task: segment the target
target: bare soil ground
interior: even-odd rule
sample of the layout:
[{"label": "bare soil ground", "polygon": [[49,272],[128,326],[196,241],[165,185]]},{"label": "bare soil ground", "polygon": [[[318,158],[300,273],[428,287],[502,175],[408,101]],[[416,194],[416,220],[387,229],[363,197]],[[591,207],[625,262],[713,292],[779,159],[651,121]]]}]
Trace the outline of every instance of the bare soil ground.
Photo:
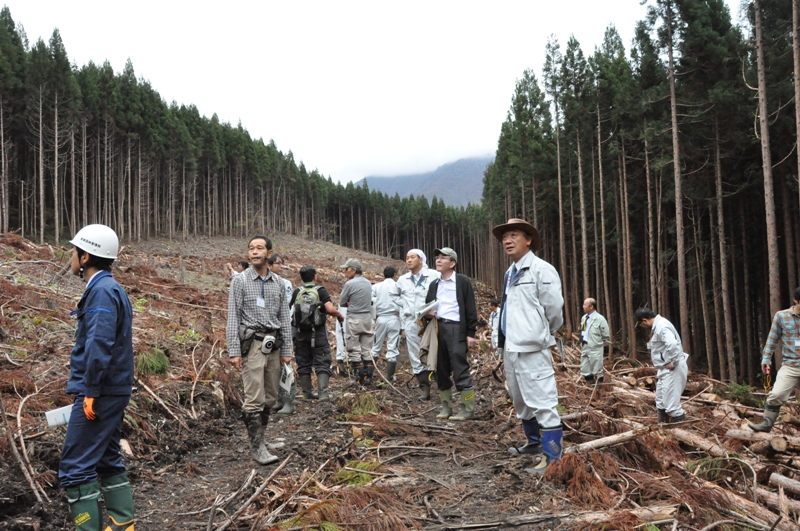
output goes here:
[{"label": "bare soil ground", "polygon": [[[169,358],[169,369],[161,375],[139,374],[122,432],[131,452],[125,459],[134,485],[138,530],[389,529],[714,529],[797,529],[800,502],[789,487],[770,488],[770,474],[800,480],[795,458],[800,442],[789,415],[765,441],[743,441],[735,435],[762,405],[764,397],[692,374],[685,398],[689,421],[676,425],[656,425],[652,391],[655,371],[629,356],[607,358],[605,384],[594,387],[582,383],[577,368],[579,348],[567,340],[563,359],[555,357],[565,428],[566,455],[541,478],[528,472],[536,458],[511,456],[507,447],[522,443],[522,432],[506,393],[502,366],[488,348],[486,322],[490,292],[477,284],[482,341],[471,355],[478,398],[477,419],[467,423],[436,422],[437,401],[420,402],[402,345],[401,367],[394,387],[381,382],[370,390],[348,386],[347,378],[332,378],[334,401],[326,403],[298,399],[298,411],[288,418],[272,417],[269,432],[274,440],[286,442],[275,465],[259,466],[250,458],[240,413],[241,379],[227,361],[224,336],[227,294],[226,263],[245,258],[246,240],[214,238],[184,242],[157,240],[128,245],[122,252],[113,272],[127,290],[134,306],[135,348],[138,358],[158,348]],[[64,393],[74,324],[69,316],[84,286],[68,273],[66,249],[35,245],[13,234],[0,235],[0,394],[4,411],[0,424],[0,530],[72,530],[68,509],[56,475],[65,428],[47,428],[44,412],[72,402]],[[402,263],[324,243],[279,235],[274,238],[278,251],[287,256],[286,278],[299,285],[299,268],[308,262],[317,265],[320,280],[337,300],[345,279],[336,267],[351,255],[363,260],[369,280],[378,280],[384,265]],[[784,410],[800,416],[796,403]]]}]

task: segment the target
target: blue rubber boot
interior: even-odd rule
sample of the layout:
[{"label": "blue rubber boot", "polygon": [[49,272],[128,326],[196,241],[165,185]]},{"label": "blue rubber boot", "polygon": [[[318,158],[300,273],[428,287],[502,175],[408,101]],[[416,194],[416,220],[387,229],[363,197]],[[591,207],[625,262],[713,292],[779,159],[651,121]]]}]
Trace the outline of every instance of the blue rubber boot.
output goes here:
[{"label": "blue rubber boot", "polygon": [[518,455],[538,455],[543,453],[540,434],[540,427],[536,418],[522,421],[523,429],[527,438],[527,441],[525,445],[521,447],[512,447],[508,449],[510,453]]},{"label": "blue rubber boot", "polygon": [[538,464],[528,471],[537,474],[543,474],[550,463],[561,458],[562,450],[563,427],[559,426],[552,428],[542,428],[541,433],[542,446],[543,454],[541,459]]}]

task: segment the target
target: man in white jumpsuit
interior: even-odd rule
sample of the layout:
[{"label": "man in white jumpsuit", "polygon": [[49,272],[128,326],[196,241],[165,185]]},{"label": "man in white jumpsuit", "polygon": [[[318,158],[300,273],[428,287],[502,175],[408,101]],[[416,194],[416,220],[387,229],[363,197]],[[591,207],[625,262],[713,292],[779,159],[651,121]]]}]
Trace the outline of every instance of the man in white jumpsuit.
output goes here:
[{"label": "man in white jumpsuit", "polygon": [[685,389],[688,375],[687,354],[683,351],[681,339],[677,331],[671,322],[647,308],[638,308],[635,313],[635,320],[642,327],[651,329],[651,334],[647,346],[650,351],[653,364],[658,369],[655,399],[658,415],[658,422],[680,422],[687,418],[681,405],[680,398]]},{"label": "man in white jumpsuit", "polygon": [[603,359],[605,342],[610,339],[610,333],[607,321],[597,310],[597,301],[593,298],[589,298],[584,301],[583,309],[586,313],[581,320],[581,345],[582,351],[580,361],[582,375],[588,384],[603,383]]},{"label": "man in white jumpsuit", "polygon": [[563,427],[557,410],[558,394],[550,350],[556,343],[554,335],[563,323],[563,298],[560,278],[554,267],[533,253],[540,248],[541,240],[538,231],[526,221],[516,218],[496,227],[491,231],[501,242],[506,255],[514,262],[504,275],[504,288],[499,322],[498,350],[503,355],[508,388],[517,416],[521,420],[527,440],[525,446],[508,449],[513,454],[541,455],[540,460],[530,471],[540,474],[544,472],[548,465],[562,456]]},{"label": "man in white jumpsuit", "polygon": [[409,272],[401,276],[395,285],[400,295],[402,308],[401,317],[402,334],[405,336],[411,368],[419,383],[420,394],[419,399],[430,400],[430,385],[432,373],[423,366],[419,357],[421,338],[415,315],[417,311],[424,307],[430,283],[441,276],[437,271],[428,269],[425,253],[418,249],[412,249],[407,252],[406,262]]},{"label": "man in white jumpsuit", "polygon": [[379,358],[385,340],[386,342],[386,356],[387,362],[386,377],[390,382],[394,382],[396,369],[401,327],[400,314],[402,308],[400,302],[400,295],[397,289],[395,279],[397,271],[393,266],[388,266],[383,270],[385,280],[372,286],[372,297],[376,315],[374,342],[372,349],[372,357],[374,361]]}]

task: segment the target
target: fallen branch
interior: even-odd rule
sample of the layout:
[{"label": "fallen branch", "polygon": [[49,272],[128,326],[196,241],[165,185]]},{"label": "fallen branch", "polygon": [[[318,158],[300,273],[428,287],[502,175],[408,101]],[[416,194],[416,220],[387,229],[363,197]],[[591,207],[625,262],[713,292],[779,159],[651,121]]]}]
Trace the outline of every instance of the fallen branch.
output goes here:
[{"label": "fallen branch", "polygon": [[447,524],[425,527],[430,531],[490,529],[535,525],[539,527],[555,527],[561,524],[568,523],[583,527],[598,528],[603,524],[617,520],[621,515],[631,514],[641,521],[647,522],[663,520],[667,517],[674,515],[679,506],[669,505],[667,506],[641,507],[628,511],[614,512],[614,513],[595,511],[580,512],[538,513],[533,515],[513,516],[496,521],[470,524],[466,523]]},{"label": "fallen branch", "polygon": [[42,505],[43,501],[40,495],[39,489],[35,482],[31,476],[21,457],[14,441],[11,426],[9,425],[1,396],[0,397],[0,411],[3,423],[5,427],[7,437],[10,448],[22,471],[38,502]]},{"label": "fallen branch", "polygon": [[242,513],[266,488],[271,480],[276,476],[279,471],[283,469],[290,460],[293,454],[289,454],[284,460],[262,483],[250,498],[247,499],[243,505],[239,507],[239,509],[231,515],[225,523],[218,527],[215,531],[223,531],[229,527]]},{"label": "fallen branch", "polygon": [[179,418],[163,401],[162,399],[143,382],[137,377],[135,377],[135,381],[145,389],[174,419],[178,422],[180,426],[188,430],[188,426],[183,419]]}]

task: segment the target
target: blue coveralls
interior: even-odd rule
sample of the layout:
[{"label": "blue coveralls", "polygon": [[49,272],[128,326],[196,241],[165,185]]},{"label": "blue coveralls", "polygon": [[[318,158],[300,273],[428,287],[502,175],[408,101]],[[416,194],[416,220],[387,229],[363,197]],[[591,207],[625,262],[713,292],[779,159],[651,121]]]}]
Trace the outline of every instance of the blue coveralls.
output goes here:
[{"label": "blue coveralls", "polygon": [[[127,295],[124,290],[108,271],[100,271],[91,278],[73,315],[77,317],[75,344],[70,357],[71,374],[65,392],[76,395],[72,409],[59,468],[59,480],[63,488],[73,487],[93,482],[100,477],[114,476],[125,471],[120,452],[120,443],[124,411],[130,399],[134,377],[134,357],[132,341],[132,309]],[[83,410],[84,396],[95,398],[94,407],[97,419],[89,422]]]}]

